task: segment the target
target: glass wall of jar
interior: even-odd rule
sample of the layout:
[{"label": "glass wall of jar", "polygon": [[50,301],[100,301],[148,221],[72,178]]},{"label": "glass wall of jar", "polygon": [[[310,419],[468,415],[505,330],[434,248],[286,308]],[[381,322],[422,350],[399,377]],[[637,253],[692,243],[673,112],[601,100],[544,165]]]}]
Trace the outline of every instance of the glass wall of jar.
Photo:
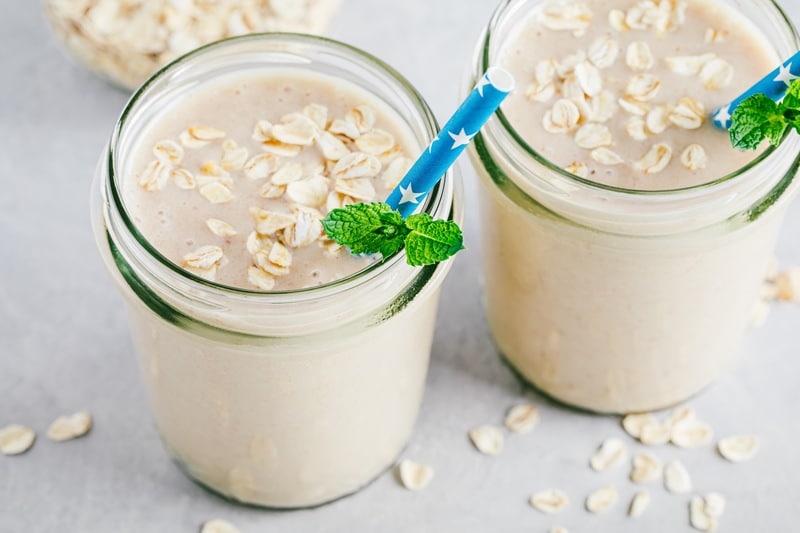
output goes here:
[{"label": "glass wall of jar", "polygon": [[[522,138],[502,108],[468,149],[479,178],[485,306],[492,335],[500,353],[523,378],[545,393],[565,403],[598,412],[639,412],[666,407],[684,400],[706,387],[735,360],[756,305],[785,211],[798,189],[796,175],[800,140],[792,133],[778,149],[770,148],[745,167],[709,183],[673,190],[643,191],[613,187],[576,176],[541,155]],[[472,70],[473,80],[489,66],[502,62],[499,54],[521,22],[546,3],[538,0],[508,0],[501,3],[480,42]],[[779,57],[788,57],[798,49],[798,34],[776,4],[770,0],[720,0],[723,8],[739,10],[759,27]]]},{"label": "glass wall of jar", "polygon": [[[281,292],[259,292],[220,285],[194,276],[167,259],[146,240],[132,220],[123,192],[124,169],[132,147],[148,124],[170,109],[169,105],[205,83],[233,73],[256,73],[289,68],[330,76],[358,85],[388,104],[406,124],[420,146],[426,146],[438,131],[434,116],[417,92],[390,67],[349,46],[310,36],[267,34],[237,38],[210,45],[186,56],[149,80],[129,103],[97,168],[93,201],[93,224],[100,253],[127,305],[133,337],[155,420],[167,449],[190,477],[224,496],[242,502],[280,508],[304,507],[327,502],[359,489],[391,465],[409,437],[422,399],[441,284],[452,263],[448,262],[422,268],[409,267],[402,251],[346,278],[317,287]],[[461,214],[456,199],[457,177],[449,171],[422,208],[432,216],[459,221]]]}]

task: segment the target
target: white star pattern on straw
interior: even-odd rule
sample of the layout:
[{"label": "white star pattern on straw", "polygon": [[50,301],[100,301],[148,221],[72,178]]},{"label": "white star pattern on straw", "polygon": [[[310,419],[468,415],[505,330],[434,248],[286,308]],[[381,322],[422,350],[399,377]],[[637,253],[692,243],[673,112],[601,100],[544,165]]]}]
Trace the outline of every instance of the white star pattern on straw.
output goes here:
[{"label": "white star pattern on straw", "polygon": [[478,82],[475,87],[480,95],[483,99],[484,95],[483,90],[485,86],[490,85],[490,80],[489,80],[487,75],[484,75]]},{"label": "white star pattern on straw", "polygon": [[409,216],[422,204],[434,185],[445,175],[447,170],[469,144],[478,134],[482,125],[492,116],[503,100],[513,88],[513,77],[507,72],[499,67],[492,67],[482,76],[476,76],[474,87],[436,136],[422,152],[419,158],[414,162],[401,181],[387,197],[386,202],[391,208],[398,210],[403,217]]},{"label": "white star pattern on straw", "polygon": [[406,189],[400,186],[399,191],[400,189],[401,197],[400,204],[411,203],[415,204],[419,203],[419,197],[425,193],[416,193],[414,192],[411,184],[410,183]]},{"label": "white star pattern on straw", "polygon": [[779,73],[773,81],[776,82],[783,82],[788,87],[794,79],[800,79],[800,76],[793,75],[791,71],[792,63],[790,61],[788,65],[782,65],[779,70]]},{"label": "white star pattern on straw", "polygon": [[721,127],[725,127],[728,123],[731,118],[730,112],[730,104],[720,109],[716,114],[714,119]]},{"label": "white star pattern on straw", "polygon": [[459,133],[455,134],[451,132],[447,132],[453,140],[453,145],[450,150],[453,150],[461,146],[465,146],[469,144],[472,139],[476,134],[467,134],[464,128],[462,128]]}]

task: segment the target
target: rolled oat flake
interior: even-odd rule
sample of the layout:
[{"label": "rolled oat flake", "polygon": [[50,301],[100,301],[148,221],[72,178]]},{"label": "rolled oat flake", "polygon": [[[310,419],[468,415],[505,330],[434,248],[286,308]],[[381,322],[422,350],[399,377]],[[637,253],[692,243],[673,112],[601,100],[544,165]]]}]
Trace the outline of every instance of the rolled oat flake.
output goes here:
[{"label": "rolled oat flake", "polygon": [[0,429],[0,451],[5,455],[16,455],[21,454],[30,449],[34,442],[36,436],[34,431],[28,427],[16,424],[12,424]]}]

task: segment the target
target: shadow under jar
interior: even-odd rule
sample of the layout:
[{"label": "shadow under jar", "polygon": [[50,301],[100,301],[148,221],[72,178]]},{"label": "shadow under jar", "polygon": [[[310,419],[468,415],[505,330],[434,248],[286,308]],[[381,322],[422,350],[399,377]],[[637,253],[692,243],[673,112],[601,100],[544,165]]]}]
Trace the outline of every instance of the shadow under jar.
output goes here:
[{"label": "shadow under jar", "polygon": [[[769,148],[743,167],[702,184],[664,190],[638,190],[613,186],[569,173],[533,148],[515,128],[504,104],[468,150],[479,180],[485,308],[493,338],[501,355],[523,378],[548,395],[567,404],[595,412],[620,413],[648,411],[680,403],[710,384],[735,359],[751,320],[785,212],[799,185],[795,177],[799,162],[800,140],[793,132],[778,149]],[[503,51],[529,14],[546,3],[536,0],[506,0],[499,6],[479,44],[472,71],[473,80],[490,65],[503,64]],[[715,2],[724,8],[738,11],[757,25],[778,57],[787,57],[798,49],[798,34],[777,5],[769,0]],[[517,79],[523,90],[529,80]]]},{"label": "shadow under jar", "polygon": [[[134,342],[157,426],[167,450],[190,477],[221,495],[240,502],[278,508],[295,508],[322,504],[358,490],[391,465],[407,441],[419,409],[427,371],[440,288],[451,262],[420,268],[410,267],[402,251],[338,281],[308,288],[278,292],[259,292],[217,284],[193,275],[166,258],[146,240],[132,218],[124,193],[124,172],[133,147],[148,124],[169,111],[172,104],[203,85],[233,73],[259,74],[295,69],[354,84],[389,105],[420,146],[426,146],[439,130],[432,113],[417,92],[391,68],[359,50],[321,38],[284,33],[234,38],[199,49],[160,71],[137,92],[123,113],[96,171],[92,206],[94,231],[102,259],[126,302]],[[461,214],[455,200],[458,178],[449,171],[422,208],[433,217],[459,221]]]}]

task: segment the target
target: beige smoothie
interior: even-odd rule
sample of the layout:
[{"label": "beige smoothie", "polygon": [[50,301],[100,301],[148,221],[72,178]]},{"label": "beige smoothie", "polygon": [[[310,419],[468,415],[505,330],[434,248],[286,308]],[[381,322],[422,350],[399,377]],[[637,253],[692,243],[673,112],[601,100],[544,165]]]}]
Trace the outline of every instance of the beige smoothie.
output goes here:
[{"label": "beige smoothie", "polygon": [[[421,268],[408,267],[403,254],[384,260],[353,256],[324,237],[319,220],[331,209],[354,202],[382,200],[403,175],[415,153],[436,133],[426,107],[403,87],[390,95],[385,85],[401,86],[370,59],[335,44],[300,36],[265,36],[216,44],[156,82],[132,102],[112,143],[114,178],[98,169],[103,201],[95,221],[98,246],[127,303],[133,335],[156,422],[167,448],[189,475],[220,494],[239,501],[273,507],[303,507],[327,502],[359,489],[392,464],[408,438],[421,402],[430,351],[440,284],[450,265]],[[428,210],[438,218],[451,216],[453,189],[447,177]],[[329,67],[318,62],[334,56],[359,66]],[[198,83],[193,72],[219,66],[220,70]],[[369,69],[377,69],[381,77],[368,78]]]},{"label": "beige smoothie", "polygon": [[536,152],[554,163],[592,181],[616,187],[640,190],[671,190],[710,182],[740,169],[755,158],[752,152],[732,151],[729,138],[706,118],[712,111],[733,100],[780,61],[772,45],[740,13],[714,0],[643,2],[628,0],[605,0],[601,2],[561,1],[546,3],[529,18],[503,50],[501,62],[519,78],[526,89],[510,96],[503,109],[515,129]]},{"label": "beige smoothie", "polygon": [[196,275],[220,284],[246,289],[283,291],[317,286],[342,279],[368,266],[375,258],[354,256],[324,237],[320,219],[332,209],[357,202],[371,202],[385,199],[413,163],[409,156],[420,151],[410,131],[387,105],[367,92],[329,77],[288,70],[256,76],[228,77],[210,82],[169,108],[169,112],[140,136],[125,170],[125,202],[138,230],[165,257]]},{"label": "beige smoothie", "polygon": [[716,129],[707,115],[736,97],[778,63],[777,51],[764,34],[728,3],[715,0],[663,1],[565,1],[510,1],[494,32],[493,57],[514,74],[523,90],[509,97],[502,109],[509,129],[484,135],[471,155],[482,182],[481,200],[487,316],[500,352],[523,377],[559,400],[597,412],[626,412],[656,409],[682,401],[710,383],[736,356],[757,298],[791,186],[793,152],[788,147],[743,171],[759,154],[733,151],[726,133]]}]

